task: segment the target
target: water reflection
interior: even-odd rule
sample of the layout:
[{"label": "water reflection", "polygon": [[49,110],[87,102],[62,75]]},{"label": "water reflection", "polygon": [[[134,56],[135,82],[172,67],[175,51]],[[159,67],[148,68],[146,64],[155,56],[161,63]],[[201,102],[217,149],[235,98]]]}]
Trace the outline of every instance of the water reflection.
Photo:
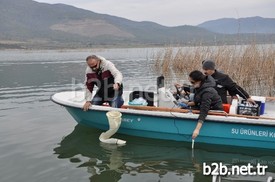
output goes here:
[{"label": "water reflection", "polygon": [[[58,147],[54,149],[55,153],[59,159],[68,159],[72,163],[79,163],[78,168],[86,168],[90,176],[90,181],[144,181],[146,178],[146,181],[211,181],[211,177],[202,176],[202,163],[221,162],[224,164],[241,165],[246,165],[250,163],[253,165],[260,163],[264,165],[268,165],[268,174],[275,176],[275,154],[271,151],[261,150],[263,151],[257,151],[249,149],[240,149],[221,146],[202,146],[197,143],[192,153],[191,143],[186,143],[139,138],[123,135],[117,136],[128,141],[125,146],[119,146],[101,143],[99,142],[98,137],[102,131],[77,125],[72,133],[63,138]],[[262,181],[262,178],[257,178],[253,177],[252,181]],[[229,181],[232,178],[227,177]],[[240,175],[240,180],[243,180]]]}]

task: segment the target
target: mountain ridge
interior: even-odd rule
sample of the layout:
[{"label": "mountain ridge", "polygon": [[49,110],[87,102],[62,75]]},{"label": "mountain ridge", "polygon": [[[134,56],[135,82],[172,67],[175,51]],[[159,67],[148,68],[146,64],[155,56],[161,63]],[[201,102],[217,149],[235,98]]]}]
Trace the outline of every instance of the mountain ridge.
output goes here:
[{"label": "mountain ridge", "polygon": [[[232,44],[236,42],[237,36],[231,35],[226,35],[213,32],[201,27],[186,25],[171,27],[164,26],[154,22],[146,21],[137,22],[120,17],[105,14],[101,14],[64,4],[53,4],[41,3],[31,0],[0,0],[0,47],[45,48],[57,48],[61,47],[74,48],[85,48],[103,46],[149,46],[176,45],[213,45],[221,43]],[[270,38],[259,34],[257,38],[259,42],[275,41],[275,37]],[[251,40],[256,37],[248,34],[243,36],[237,42],[243,43],[250,39]]]},{"label": "mountain ridge", "polygon": [[258,16],[253,16],[255,17],[237,18],[239,19],[233,18],[221,18],[216,20],[212,20],[204,22],[198,25],[198,27],[204,28],[210,31],[218,33],[227,34],[251,33],[274,34],[275,32],[275,18],[265,18]]}]

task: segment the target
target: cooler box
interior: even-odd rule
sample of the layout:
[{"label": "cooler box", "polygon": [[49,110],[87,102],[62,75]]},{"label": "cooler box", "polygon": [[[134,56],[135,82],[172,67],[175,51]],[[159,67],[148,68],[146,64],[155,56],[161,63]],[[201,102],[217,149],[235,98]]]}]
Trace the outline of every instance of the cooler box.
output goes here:
[{"label": "cooler box", "polygon": [[265,111],[265,104],[266,98],[264,97],[256,96],[252,96],[251,98],[256,101],[260,101],[261,103],[260,111],[260,115],[263,115]]}]

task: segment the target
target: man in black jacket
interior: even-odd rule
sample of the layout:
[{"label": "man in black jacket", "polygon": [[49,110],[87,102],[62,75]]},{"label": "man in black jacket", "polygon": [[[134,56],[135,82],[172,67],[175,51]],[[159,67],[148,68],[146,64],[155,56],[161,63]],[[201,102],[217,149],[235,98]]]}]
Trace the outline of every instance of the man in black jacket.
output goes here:
[{"label": "man in black jacket", "polygon": [[215,89],[216,89],[218,93],[221,97],[223,103],[227,103],[227,91],[232,97],[236,97],[237,94],[244,99],[253,104],[256,104],[254,100],[252,99],[251,98],[247,92],[233,81],[228,75],[220,72],[215,69],[215,62],[211,60],[204,60],[202,63],[202,67],[205,75],[210,75],[215,79],[216,83]]}]

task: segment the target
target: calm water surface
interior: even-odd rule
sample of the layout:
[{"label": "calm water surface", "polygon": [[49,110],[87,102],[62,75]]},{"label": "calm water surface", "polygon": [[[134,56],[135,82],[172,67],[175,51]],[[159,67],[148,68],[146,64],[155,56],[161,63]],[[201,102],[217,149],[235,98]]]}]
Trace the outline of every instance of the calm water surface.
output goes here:
[{"label": "calm water surface", "polygon": [[[118,135],[119,138],[127,140],[127,145],[123,146],[106,145],[99,142],[98,137],[102,131],[77,125],[73,118],[69,115],[63,107],[57,105],[50,101],[50,96],[57,92],[67,90],[80,90],[83,85],[85,65],[85,58],[92,52],[86,51],[0,51],[0,58],[0,182],[59,182],[63,181],[70,182],[114,182],[118,181],[123,182],[150,182],[165,181],[169,182],[196,181],[200,182],[211,181],[212,178],[202,175],[202,162],[219,162],[230,164],[247,165],[249,162],[254,165],[258,163],[269,165],[267,176],[245,177],[241,176],[225,177],[223,181],[265,181],[269,175],[275,178],[275,155],[273,151],[229,148],[222,146],[207,146],[195,145],[195,150],[191,151],[191,143],[186,143],[139,138],[122,135]],[[142,88],[154,90],[157,76],[151,69],[152,62],[150,60],[157,49],[120,49],[96,50],[92,53],[99,54],[114,62],[117,67],[123,72],[126,89]]]}]

